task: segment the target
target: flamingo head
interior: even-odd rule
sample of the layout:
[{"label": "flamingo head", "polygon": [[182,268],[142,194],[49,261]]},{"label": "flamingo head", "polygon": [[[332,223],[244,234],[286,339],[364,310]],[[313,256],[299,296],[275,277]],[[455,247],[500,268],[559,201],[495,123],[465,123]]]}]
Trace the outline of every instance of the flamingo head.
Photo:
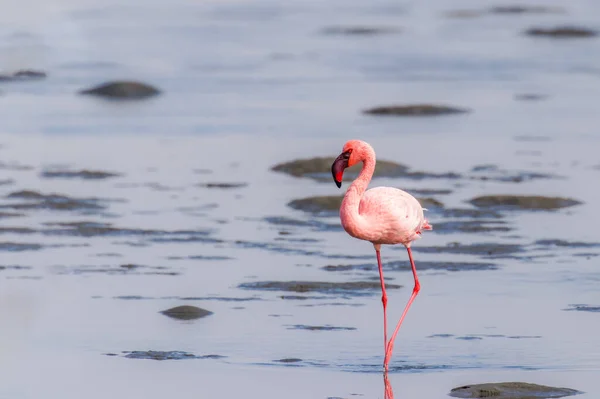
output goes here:
[{"label": "flamingo head", "polygon": [[368,143],[358,140],[350,140],[344,145],[342,153],[334,160],[331,168],[333,179],[339,189],[342,183],[343,175],[345,169],[352,166],[361,160],[361,156],[363,148]]}]

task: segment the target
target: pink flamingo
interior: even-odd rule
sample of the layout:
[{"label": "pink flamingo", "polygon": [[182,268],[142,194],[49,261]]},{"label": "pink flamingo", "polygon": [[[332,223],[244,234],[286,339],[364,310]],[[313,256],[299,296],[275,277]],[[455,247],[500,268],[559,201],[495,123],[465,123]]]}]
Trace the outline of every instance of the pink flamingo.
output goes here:
[{"label": "pink flamingo", "polygon": [[[340,208],[341,223],[347,233],[353,237],[371,242],[375,248],[381,284],[384,318],[384,371],[388,372],[388,366],[393,350],[394,341],[401,325],[412,303],[420,290],[420,286],[411,249],[411,243],[420,237],[423,230],[433,229],[424,216],[422,206],[413,196],[399,189],[388,187],[377,187],[366,191],[375,169],[376,160],[375,151],[368,143],[358,140],[350,140],[344,145],[342,153],[336,158],[332,165],[332,176],[339,189],[342,183],[343,173],[346,168],[362,162],[363,166],[359,175],[347,190]],[[387,300],[380,253],[381,244],[402,244],[406,247],[411,265],[414,278],[414,289],[390,340],[387,340],[387,318],[386,314]]]}]

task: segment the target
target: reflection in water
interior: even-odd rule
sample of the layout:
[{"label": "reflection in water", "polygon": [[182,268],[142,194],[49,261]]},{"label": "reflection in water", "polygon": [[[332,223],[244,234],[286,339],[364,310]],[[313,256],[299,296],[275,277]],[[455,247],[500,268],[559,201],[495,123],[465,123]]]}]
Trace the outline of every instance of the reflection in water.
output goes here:
[{"label": "reflection in water", "polygon": [[394,395],[393,396],[393,391],[391,383],[389,381],[387,372],[384,372],[384,398],[387,399],[393,399]]}]

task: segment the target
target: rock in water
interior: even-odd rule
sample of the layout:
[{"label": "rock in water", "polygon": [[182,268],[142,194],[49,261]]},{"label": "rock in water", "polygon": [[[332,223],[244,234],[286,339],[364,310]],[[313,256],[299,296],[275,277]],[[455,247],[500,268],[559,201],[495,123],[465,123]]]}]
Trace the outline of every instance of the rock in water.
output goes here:
[{"label": "rock in water", "polygon": [[434,116],[467,113],[471,111],[469,109],[453,107],[443,105],[425,104],[413,104],[411,105],[402,105],[382,106],[364,110],[363,113],[373,115],[405,116]]},{"label": "rock in water", "polygon": [[450,396],[461,398],[484,398],[513,399],[560,398],[583,393],[574,389],[564,388],[558,388],[534,384],[519,382],[504,382],[502,383],[489,383],[469,385],[455,388],[450,391]]},{"label": "rock in water", "polygon": [[19,70],[11,74],[0,74],[0,81],[21,81],[43,79],[48,75],[43,71],[31,70],[26,69],[24,70]]},{"label": "rock in water", "polygon": [[213,314],[213,312],[200,308],[193,306],[183,305],[159,312],[169,317],[181,320],[193,320],[197,319]]},{"label": "rock in water", "polygon": [[469,202],[473,205],[479,208],[493,208],[505,210],[554,210],[582,204],[582,202],[569,198],[556,197],[534,196],[504,195],[488,195],[474,198]]},{"label": "rock in water", "polygon": [[563,27],[547,28],[533,28],[529,29],[525,32],[527,35],[539,37],[540,36],[544,37],[557,38],[585,38],[594,37],[598,36],[599,32],[595,30],[587,28],[567,26],[561,26]]},{"label": "rock in water", "polygon": [[132,81],[115,81],[106,83],[87,89],[79,91],[79,94],[100,96],[102,97],[118,99],[141,99],[151,97],[160,94],[160,90],[152,86],[143,83]]}]

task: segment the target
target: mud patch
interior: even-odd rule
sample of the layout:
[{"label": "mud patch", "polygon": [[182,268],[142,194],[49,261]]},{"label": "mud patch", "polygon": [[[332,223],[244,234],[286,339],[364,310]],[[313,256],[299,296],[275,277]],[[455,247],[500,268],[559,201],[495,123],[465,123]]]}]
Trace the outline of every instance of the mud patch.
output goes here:
[{"label": "mud patch", "polygon": [[36,191],[23,190],[10,193],[5,198],[12,200],[15,199],[26,201],[23,202],[1,205],[0,208],[6,208],[18,210],[44,210],[67,211],[94,211],[106,209],[106,205],[101,203],[108,200],[102,200],[98,198],[77,198],[56,194],[43,194]]},{"label": "mud patch", "polygon": [[534,196],[502,195],[489,195],[477,197],[468,202],[479,208],[484,208],[500,210],[555,210],[574,206],[582,204],[582,202],[568,198],[556,197]]},{"label": "mud patch", "polygon": [[[446,262],[424,261],[416,261],[417,268],[421,271],[429,270],[448,271],[454,271],[452,272],[463,271],[490,270],[497,270],[498,266],[494,263],[476,262]],[[366,263],[362,264],[349,264],[327,265],[321,268],[324,270],[334,272],[361,271],[376,271],[377,267],[375,263]],[[411,267],[409,261],[388,261],[382,260],[383,270],[398,271],[410,271]]]},{"label": "mud patch", "polygon": [[319,331],[351,331],[358,330],[354,327],[342,327],[327,325],[322,326],[306,325],[294,325],[290,326],[286,326],[288,330],[296,330]]},{"label": "mud patch", "polygon": [[474,174],[469,177],[473,180],[507,182],[518,183],[535,180],[544,179],[562,179],[563,177],[551,174],[527,171],[511,171],[502,169],[495,165],[478,165],[473,167],[471,171]]},{"label": "mud patch", "polygon": [[547,247],[575,248],[596,248],[600,247],[600,243],[586,242],[574,242],[557,239],[548,239],[544,240],[538,240],[533,243],[536,245]]},{"label": "mud patch", "polygon": [[131,81],[117,81],[105,83],[88,89],[86,89],[77,92],[82,95],[90,95],[113,99],[142,99],[155,96],[161,93],[160,90],[150,85],[144,83]]},{"label": "mud patch", "polygon": [[510,15],[535,14],[562,14],[566,13],[566,9],[559,7],[544,6],[526,5],[509,5],[507,6],[497,6],[489,8],[489,12],[493,14]]},{"label": "mud patch", "polygon": [[[307,177],[322,181],[331,181],[331,166],[336,157],[316,157],[308,159],[300,159],[275,165],[270,170],[287,174],[296,177]],[[375,171],[373,177],[397,177],[401,176],[408,170],[407,166],[393,162],[384,160],[377,160]],[[361,169],[361,165],[355,165],[347,169],[344,172],[346,178],[352,179],[357,177]]]},{"label": "mud patch", "polygon": [[177,276],[181,273],[173,271],[169,268],[164,266],[148,266],[133,264],[123,264],[118,266],[104,265],[83,265],[74,267],[60,266],[54,266],[53,269],[56,274],[63,275],[71,274],[78,275],[95,274],[118,275],[149,275],[172,276]]},{"label": "mud patch", "polygon": [[514,95],[514,99],[517,101],[534,102],[542,101],[548,99],[549,97],[548,95],[532,93],[520,93]]},{"label": "mud patch", "polygon": [[526,30],[525,33],[526,35],[536,37],[543,37],[560,39],[581,38],[589,38],[598,36],[599,32],[595,30],[589,28],[572,26],[558,26],[560,27],[546,28],[536,27]]},{"label": "mud patch", "polygon": [[[262,282],[242,283],[238,287],[242,289],[269,291],[278,291],[304,293],[316,293],[338,295],[351,295],[355,296],[364,295],[371,295],[381,291],[380,281],[333,282],[305,281],[260,281]],[[393,284],[386,284],[386,289],[398,289],[402,286]]]},{"label": "mud patch", "polygon": [[238,182],[240,183],[234,183],[214,182],[211,182],[207,183],[201,183],[196,185],[199,187],[207,188],[220,189],[229,189],[240,188],[248,186],[248,183]]},{"label": "mud patch", "polygon": [[570,304],[568,308],[562,310],[569,311],[576,311],[591,312],[600,313],[600,306],[594,306],[583,304]]},{"label": "mud patch", "polygon": [[0,242],[0,251],[14,252],[33,251],[41,250],[44,246],[40,244],[30,243],[26,243],[4,242]]},{"label": "mud patch", "polygon": [[13,185],[15,184],[15,180],[13,179],[0,179],[0,186],[4,186]]},{"label": "mud patch", "polygon": [[182,305],[159,312],[160,313],[174,319],[183,320],[193,320],[208,316],[213,314],[213,312],[200,308],[193,306],[186,305]]},{"label": "mud patch", "polygon": [[358,26],[330,26],[332,27],[327,27],[321,30],[321,33],[327,35],[333,35],[356,36],[370,36],[386,34],[391,34],[398,33],[402,30],[392,27],[380,27]]},{"label": "mud patch", "polygon": [[[127,351],[121,352],[124,354],[123,357],[133,359],[157,360],[161,361],[166,360],[174,360],[197,359],[218,359],[225,358],[225,356],[219,355],[203,355],[199,356],[189,353],[181,351],[155,351],[152,350],[148,351]],[[113,356],[115,354],[110,354]]]},{"label": "mud patch", "polygon": [[0,74],[0,82],[16,82],[36,80],[40,80],[46,78],[47,74],[45,72],[37,70],[24,69],[8,74]]},{"label": "mud patch", "polygon": [[494,220],[461,220],[457,221],[436,222],[434,227],[436,233],[446,234],[457,233],[479,233],[502,232],[508,232],[514,230],[514,229],[508,226],[506,222]]},{"label": "mud patch", "polygon": [[[278,226],[284,226],[289,228],[296,227],[305,227],[310,228],[311,231],[341,231],[342,229],[341,224],[337,223],[328,223],[313,219],[307,220],[302,220],[296,219],[280,216],[272,216],[270,217],[265,217],[263,220],[273,225]],[[282,234],[286,236],[286,233]]]},{"label": "mud patch", "polygon": [[211,232],[207,230],[176,230],[172,231],[158,230],[152,230],[116,227],[109,223],[101,223],[90,221],[82,221],[78,222],[61,222],[45,223],[46,226],[52,227],[41,232],[46,235],[86,237],[139,237],[147,241],[159,243],[162,242],[222,242],[220,240],[209,237]]},{"label": "mud patch", "polygon": [[64,170],[50,169],[42,172],[40,174],[41,177],[50,179],[55,178],[76,179],[91,180],[101,180],[116,177],[122,176],[121,174],[117,173],[103,171],[91,170]]},{"label": "mud patch", "polygon": [[303,361],[303,359],[297,358],[284,358],[282,359],[274,360],[274,362],[290,364],[293,363],[298,363]]},{"label": "mud patch", "polygon": [[495,258],[511,257],[515,254],[525,252],[525,248],[519,244],[480,243],[463,245],[463,244],[456,242],[447,244],[446,246],[415,246],[412,248],[415,252],[430,253],[434,253],[438,254],[442,253],[476,255],[484,257]]},{"label": "mud patch", "polygon": [[490,397],[506,399],[523,399],[546,398],[557,398],[584,393],[573,389],[565,388],[558,388],[534,384],[519,382],[502,382],[500,383],[489,383],[469,385],[455,388],[450,391],[450,396],[460,398],[485,398]]},{"label": "mud patch", "polygon": [[415,104],[411,105],[402,105],[380,106],[364,110],[363,113],[371,115],[394,116],[435,116],[459,114],[464,114],[472,111],[468,109],[443,105],[427,104]]}]

